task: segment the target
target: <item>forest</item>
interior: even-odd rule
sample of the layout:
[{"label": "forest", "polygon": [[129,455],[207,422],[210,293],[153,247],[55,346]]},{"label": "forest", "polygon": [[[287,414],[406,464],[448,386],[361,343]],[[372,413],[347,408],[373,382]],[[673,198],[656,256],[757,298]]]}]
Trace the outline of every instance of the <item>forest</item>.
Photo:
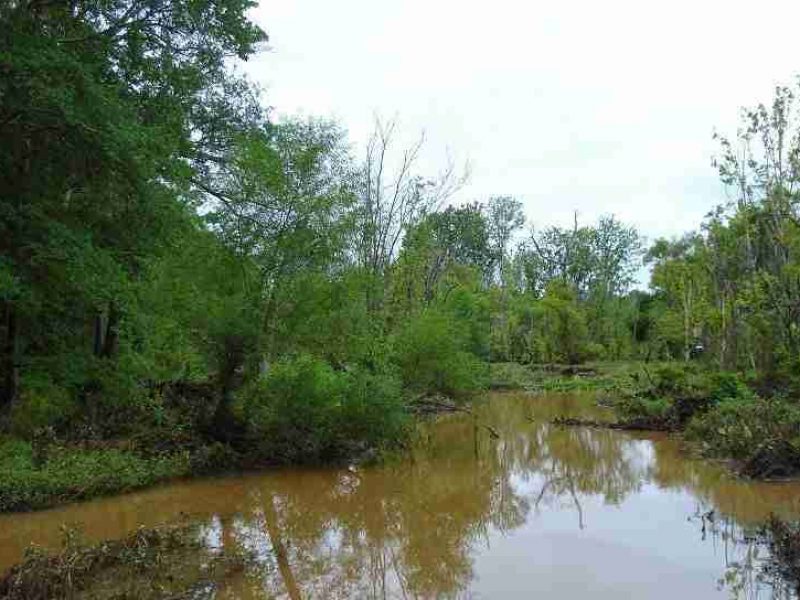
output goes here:
[{"label": "forest", "polygon": [[355,148],[340,125],[320,118],[274,119],[261,92],[236,67],[264,47],[269,37],[247,18],[252,0],[8,0],[0,4],[0,468],[0,511],[27,509],[138,487],[176,476],[285,464],[324,463],[379,456],[408,442],[418,406],[429,402],[465,403],[496,383],[499,372],[530,374],[543,365],[627,365],[611,377],[621,424],[683,430],[710,455],[736,459],[750,475],[782,475],[800,472],[800,195],[800,133],[795,88],[781,87],[767,103],[743,112],[740,130],[720,138],[715,164],[731,198],[680,239],[649,240],[613,215],[564,227],[526,222],[521,199],[501,194],[455,204],[469,174],[454,163],[430,173],[422,167],[423,136],[408,144],[397,120],[377,118],[367,145]]}]

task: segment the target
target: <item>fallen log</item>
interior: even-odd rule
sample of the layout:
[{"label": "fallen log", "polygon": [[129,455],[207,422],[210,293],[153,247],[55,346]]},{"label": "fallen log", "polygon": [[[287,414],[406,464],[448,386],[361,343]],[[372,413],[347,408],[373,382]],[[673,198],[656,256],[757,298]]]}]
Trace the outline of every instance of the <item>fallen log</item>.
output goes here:
[{"label": "fallen log", "polygon": [[570,417],[556,417],[549,422],[554,425],[574,427],[586,427],[635,431],[670,431],[673,429],[665,424],[636,422],[608,422]]}]

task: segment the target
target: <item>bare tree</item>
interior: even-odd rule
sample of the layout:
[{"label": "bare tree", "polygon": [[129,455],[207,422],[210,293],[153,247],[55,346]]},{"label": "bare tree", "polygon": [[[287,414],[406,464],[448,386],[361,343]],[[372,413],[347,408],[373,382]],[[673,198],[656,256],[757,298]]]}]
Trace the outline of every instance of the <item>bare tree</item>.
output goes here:
[{"label": "bare tree", "polygon": [[467,169],[462,173],[458,172],[452,160],[448,160],[443,170],[431,177],[418,173],[420,154],[425,142],[424,133],[405,148],[397,149],[397,120],[385,122],[376,118],[374,130],[366,146],[366,154],[359,183],[359,203],[353,248],[356,262],[377,278],[385,276],[389,265],[396,256],[399,245],[406,230],[428,214],[439,209],[467,180]]}]

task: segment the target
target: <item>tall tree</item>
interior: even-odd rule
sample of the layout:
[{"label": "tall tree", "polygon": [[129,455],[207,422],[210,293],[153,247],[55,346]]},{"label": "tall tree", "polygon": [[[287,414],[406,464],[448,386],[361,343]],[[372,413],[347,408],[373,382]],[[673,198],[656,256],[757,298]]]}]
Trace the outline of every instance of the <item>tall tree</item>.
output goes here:
[{"label": "tall tree", "polygon": [[[428,214],[439,208],[465,181],[466,173],[460,176],[451,162],[440,172],[432,176],[423,175],[418,171],[420,154],[426,140],[422,136],[406,148],[398,148],[396,138],[397,121],[384,122],[377,118],[372,135],[367,143],[365,159],[361,167],[359,182],[358,226],[355,232],[353,243],[356,261],[371,276],[376,280],[383,278],[391,262],[396,256],[404,233]],[[377,306],[376,291],[371,290],[370,306]]]},{"label": "tall tree", "polygon": [[[130,0],[54,2],[23,0],[4,4],[0,13],[0,144],[5,150],[0,156],[0,263],[13,284],[13,293],[4,293],[0,309],[3,325],[0,331],[0,406],[7,405],[18,396],[19,371],[46,360],[48,375],[79,386],[86,381],[87,354],[110,358],[118,346],[118,327],[124,318],[129,291],[141,272],[143,258],[166,242],[169,228],[186,217],[183,205],[192,198],[192,180],[204,178],[213,168],[215,153],[235,129],[247,123],[258,110],[226,93],[232,88],[243,90],[247,87],[227,74],[229,57],[247,58],[266,35],[246,19],[246,11],[254,4],[246,0]],[[88,323],[93,323],[93,341],[84,343]],[[69,365],[58,359],[68,355]]]},{"label": "tall tree", "polygon": [[505,286],[505,281],[511,241],[514,233],[522,227],[525,221],[521,202],[510,196],[494,196],[489,199],[485,208],[487,219],[489,239],[497,261],[498,275],[501,285]]}]

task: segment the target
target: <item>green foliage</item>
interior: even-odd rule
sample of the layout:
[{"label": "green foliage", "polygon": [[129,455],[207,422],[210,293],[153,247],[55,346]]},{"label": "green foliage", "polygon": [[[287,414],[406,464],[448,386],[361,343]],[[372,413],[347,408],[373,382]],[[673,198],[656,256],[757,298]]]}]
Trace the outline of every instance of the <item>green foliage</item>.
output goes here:
[{"label": "green foliage", "polygon": [[[608,216],[589,226],[538,228],[514,249],[512,241],[525,223],[521,202],[509,196],[491,196],[485,204],[441,207],[461,183],[450,168],[431,178],[416,171],[420,143],[406,150],[399,173],[388,174],[394,125],[379,123],[361,165],[354,160],[341,127],[320,119],[270,120],[251,84],[237,76],[232,59],[247,59],[267,37],[247,16],[252,0],[108,1],[100,2],[5,3],[0,14],[0,186],[0,421],[4,430],[35,442],[28,460],[22,446],[8,445],[4,494],[19,494],[9,507],[133,487],[185,469],[175,455],[183,447],[194,471],[216,470],[248,462],[328,461],[396,444],[406,436],[403,397],[436,394],[464,399],[488,385],[487,361],[572,365],[558,374],[497,369],[493,383],[540,389],[627,389],[619,379],[575,370],[573,364],[637,357],[684,361],[640,372],[618,407],[624,419],[664,427],[705,427],[722,452],[747,453],[713,428],[745,427],[733,418],[763,404],[735,372],[747,370],[760,388],[800,389],[800,232],[794,160],[800,151],[794,94],[780,87],[771,106],[750,110],[740,137],[747,159],[726,139],[718,165],[724,183],[740,186],[738,202],[718,209],[698,232],[651,246],[652,293],[630,290],[640,266],[641,238],[636,230]],[[42,438],[52,445],[71,440],[132,439],[138,452],[61,450],[46,458]],[[795,418],[789,401],[767,406],[765,431],[788,457],[794,440],[775,423]],[[769,151],[776,138],[789,145],[776,161]]]},{"label": "green foliage", "polygon": [[545,365],[521,365],[517,363],[494,363],[490,364],[491,388],[523,389],[534,392],[548,391],[563,392],[590,391],[608,394],[613,398],[630,394],[630,380],[631,370],[637,367],[632,363],[592,362],[581,366],[549,364]]},{"label": "green foliage", "polygon": [[529,367],[518,363],[508,362],[504,362],[498,363],[497,362],[489,364],[489,387],[492,389],[509,389],[514,390],[527,389],[534,384],[534,380],[533,373]]},{"label": "green foliage", "polygon": [[664,397],[649,397],[627,396],[620,399],[615,406],[617,412],[626,425],[634,425],[638,427],[657,429],[667,428],[671,426],[674,412],[674,401]]},{"label": "green foliage", "polygon": [[486,218],[488,238],[498,269],[497,277],[501,285],[505,287],[508,275],[507,268],[509,247],[513,234],[523,226],[525,221],[521,202],[510,196],[494,196],[489,199],[486,208]]},{"label": "green foliage", "polygon": [[368,287],[362,272],[349,271],[333,277],[317,271],[302,274],[290,280],[276,301],[275,328],[276,332],[273,343],[273,352],[279,355],[292,352],[302,352],[320,355],[333,365],[364,364],[379,359],[382,338],[379,325],[368,313],[364,290]]},{"label": "green foliage", "polygon": [[800,280],[797,276],[800,263],[800,227],[796,189],[798,178],[795,162],[800,146],[798,108],[795,90],[778,86],[771,102],[744,111],[742,124],[735,140],[719,136],[720,152],[715,162],[723,183],[728,186],[735,200],[719,207],[708,216],[700,231],[672,241],[658,240],[647,254],[653,265],[651,285],[655,293],[652,350],[663,357],[689,360],[696,348],[701,349],[704,359],[722,369],[755,371],[775,387],[791,388],[796,384],[797,358],[800,353],[800,311],[797,299],[800,295]]},{"label": "green foliage", "polygon": [[35,378],[29,375],[24,383],[22,392],[19,399],[11,408],[9,416],[9,431],[25,439],[30,439],[36,431],[44,428],[63,429],[78,412],[78,407],[65,389],[56,385],[46,377]]},{"label": "green foliage", "polygon": [[694,418],[685,432],[688,439],[698,442],[708,455],[735,459],[741,462],[746,473],[760,477],[789,475],[800,471],[800,406],[780,399],[726,399],[704,414]]},{"label": "green foliage", "polygon": [[268,374],[254,381],[240,392],[233,412],[245,427],[251,451],[263,461],[279,463],[288,462],[317,462],[341,459],[371,448],[388,447],[403,441],[405,436],[405,414],[399,384],[392,376],[359,368],[346,371],[336,371],[326,363],[309,355],[301,355],[296,358],[283,360],[271,366]]},{"label": "green foliage", "polygon": [[483,362],[469,351],[471,346],[469,332],[458,319],[441,310],[430,309],[405,322],[394,338],[392,344],[392,357],[399,367],[404,386],[417,393],[437,393],[455,397],[463,397],[483,388],[486,382],[487,370]]},{"label": "green foliage", "polygon": [[538,315],[538,332],[535,355],[543,362],[570,363],[579,363],[588,358],[588,330],[585,318],[578,305],[576,295],[572,289],[560,281],[554,281],[549,284],[539,307]]},{"label": "green foliage", "polygon": [[47,458],[40,466],[36,464],[32,445],[18,440],[4,440],[0,437],[0,511],[25,510],[40,508],[61,502],[66,502],[143,487],[168,478],[187,473],[187,461],[184,455],[165,456],[152,459],[144,459],[129,451],[114,449],[85,450],[55,447],[49,450]]},{"label": "green foliage", "polygon": [[800,471],[800,408],[796,403],[780,397],[760,399],[740,375],[730,372],[711,372],[693,363],[668,363],[634,374],[635,389],[621,396],[615,403],[616,412],[625,424],[656,429],[684,429],[686,438],[698,445],[703,453],[709,456],[737,460],[744,473],[759,477],[782,476],[794,474]]},{"label": "green foliage", "polygon": [[616,295],[624,294],[633,282],[641,254],[641,241],[638,233],[634,228],[624,225],[612,217],[602,217],[595,226],[578,226],[577,221],[573,228],[550,227],[539,232],[532,230],[529,239],[522,243],[517,254],[517,261],[525,290],[537,297],[542,295],[551,282],[558,280],[568,284],[578,296],[590,301],[595,309],[602,308],[602,304]]},{"label": "green foliage", "polygon": [[649,368],[643,365],[642,370],[633,374],[634,390],[624,395],[617,404],[617,409],[624,420],[640,424],[649,423],[658,428],[683,428],[692,419],[712,410],[722,402],[752,402],[756,396],[737,374],[728,372],[709,372],[692,363],[665,363]]},{"label": "green foliage", "polygon": [[513,259],[513,274],[507,278],[509,285],[513,284],[511,297],[503,295],[505,319],[498,321],[493,354],[495,360],[518,360],[526,362],[582,362],[594,360],[618,360],[634,356],[647,336],[641,326],[642,293],[629,291],[639,265],[641,241],[636,230],[622,224],[611,217],[604,217],[595,225],[565,229],[554,227],[538,231],[532,229],[529,237],[519,245]]}]

